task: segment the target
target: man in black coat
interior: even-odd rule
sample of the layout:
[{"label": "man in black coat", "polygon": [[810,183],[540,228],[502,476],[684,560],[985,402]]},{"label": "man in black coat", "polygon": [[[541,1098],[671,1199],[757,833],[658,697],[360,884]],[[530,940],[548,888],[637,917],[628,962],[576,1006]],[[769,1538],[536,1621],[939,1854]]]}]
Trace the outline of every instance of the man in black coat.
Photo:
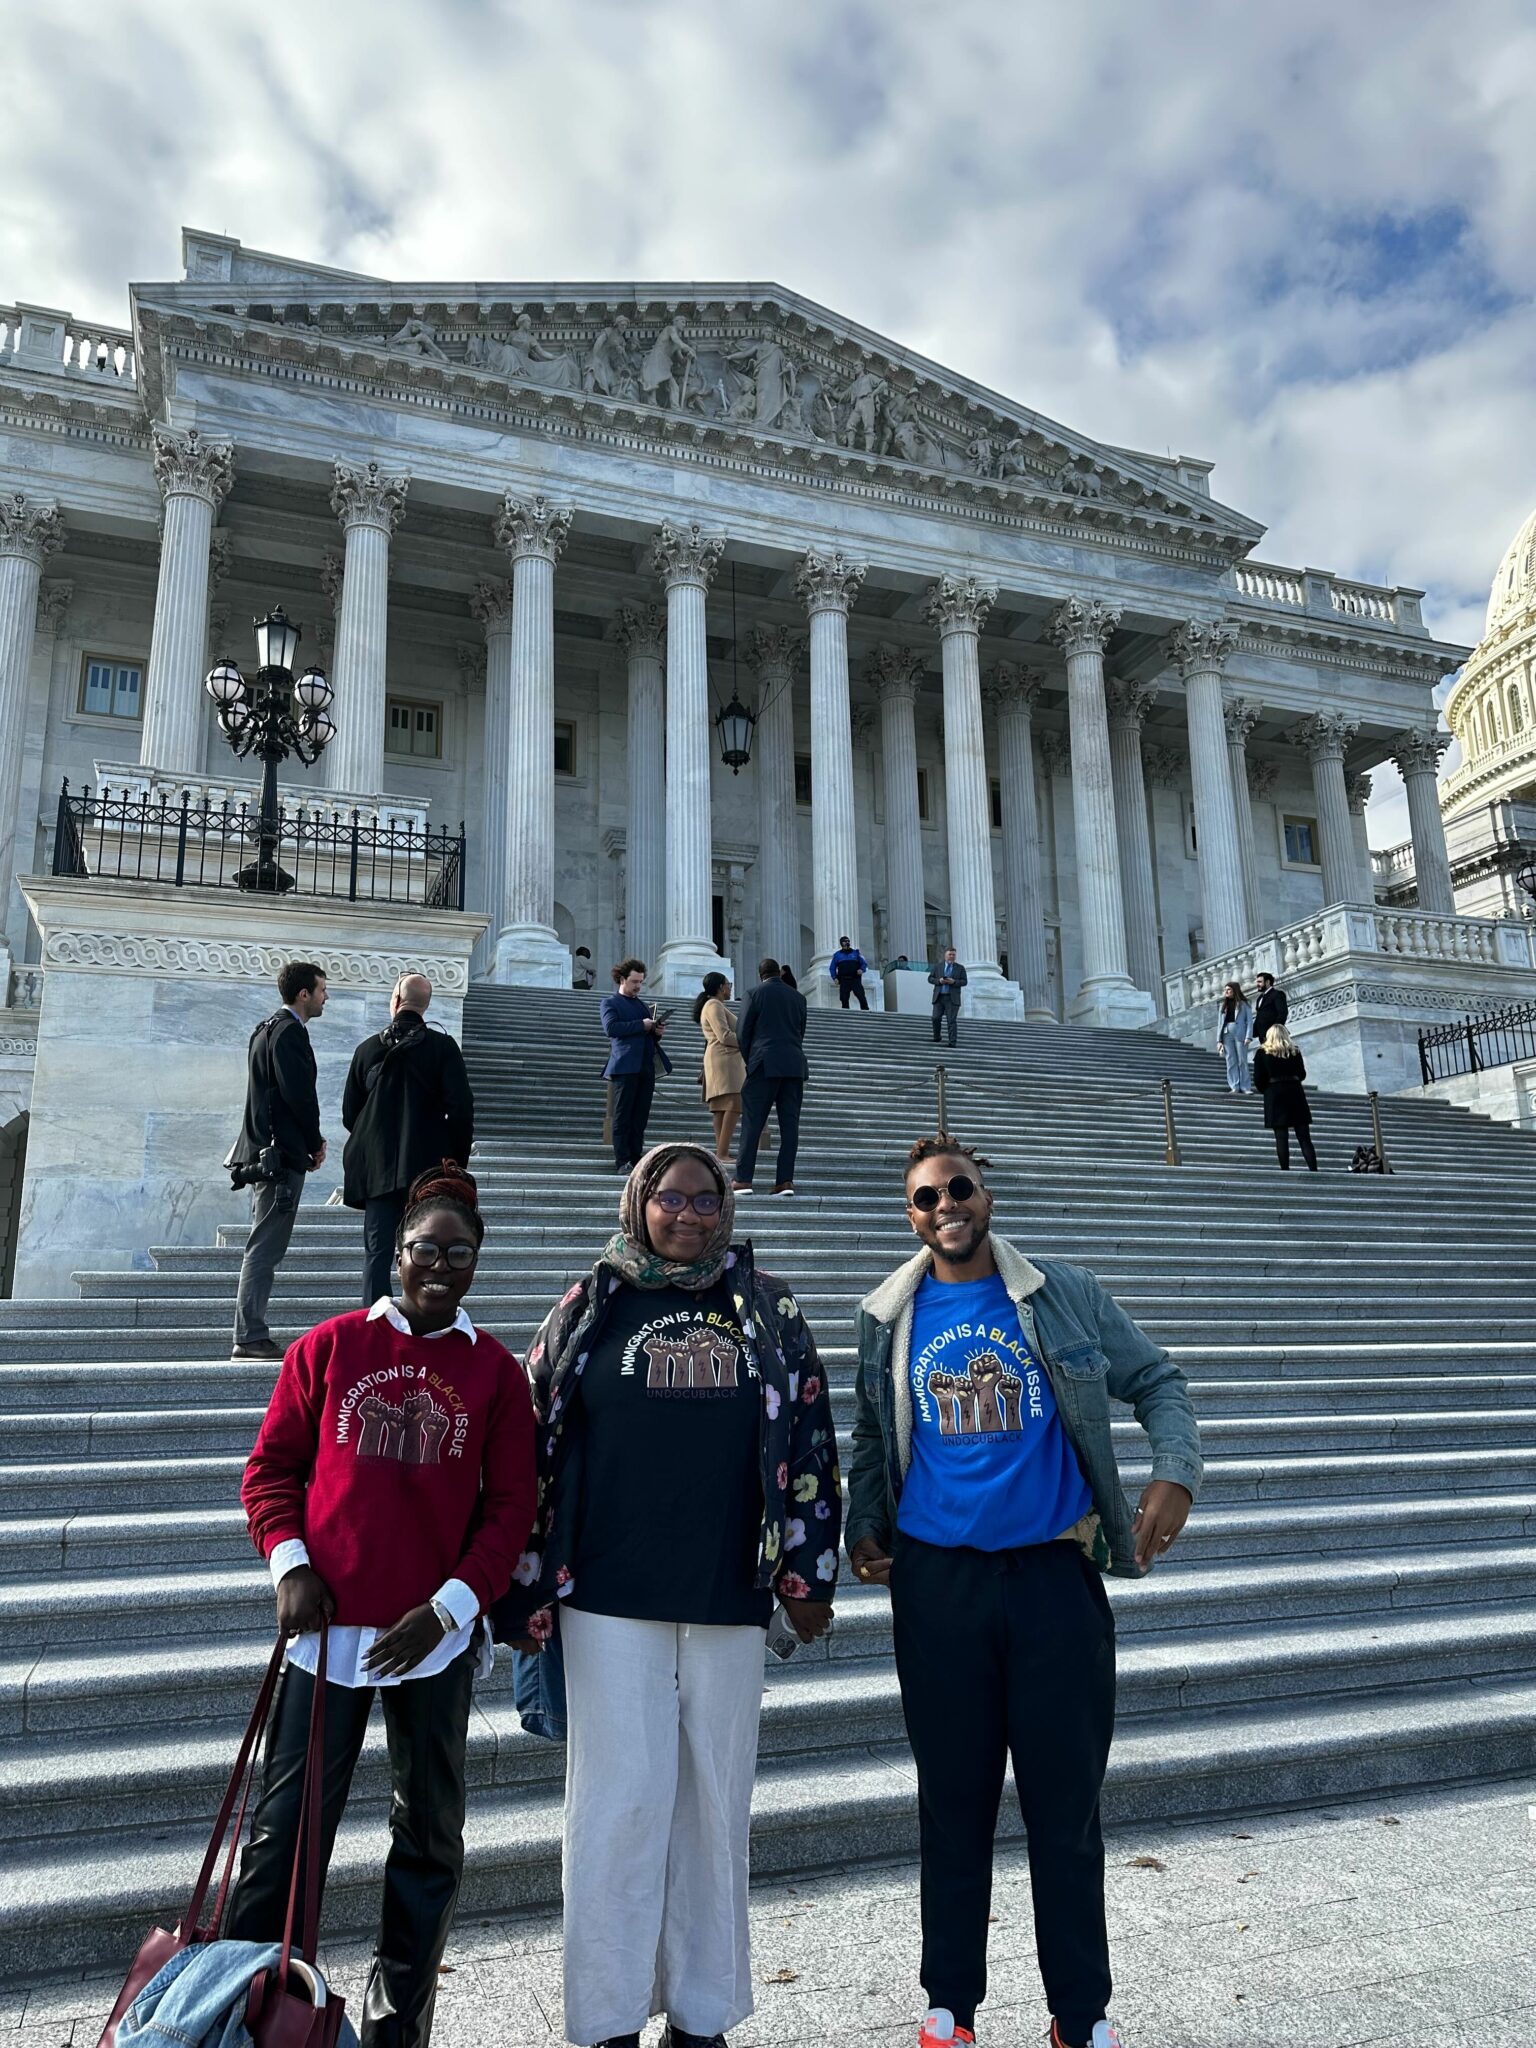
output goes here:
[{"label": "man in black coat", "polygon": [[737,1027],[737,1044],[746,1062],[742,1120],[734,1190],[739,1195],[750,1193],[757,1151],[770,1110],[777,1110],[780,1138],[773,1196],[792,1196],[804,1085],[808,1070],[803,1048],[808,1013],[805,997],[782,981],[778,962],[765,958],[759,965],[760,980],[743,1007]]},{"label": "man in black coat", "polygon": [[423,975],[404,975],[391,995],[389,1027],[361,1042],[353,1056],[343,1095],[342,1118],[349,1134],[343,1157],[345,1203],[364,1212],[363,1307],[392,1294],[396,1236],[410,1187],[420,1174],[449,1158],[467,1168],[473,1136],[473,1099],[460,1047],[446,1032],[429,1029],[424,1015],[432,996],[431,982]]},{"label": "man in black coat", "polygon": [[277,975],[281,1008],[257,1027],[248,1044],[248,1084],[242,1129],[225,1163],[234,1168],[259,1166],[264,1152],[276,1169],[269,1178],[251,1181],[251,1226],[238,1281],[232,1360],[281,1359],[283,1348],[272,1339],[266,1314],[276,1271],[290,1243],[306,1172],[322,1165],[327,1149],[320,1125],[315,1058],[306,1027],[323,1012],[327,993],[325,971],[312,962],[287,962]]},{"label": "man in black coat", "polygon": [[1256,992],[1252,1028],[1252,1042],[1261,1047],[1270,1028],[1277,1024],[1284,1024],[1288,1016],[1288,999],[1284,990],[1276,986],[1273,975],[1261,972],[1255,978]]}]

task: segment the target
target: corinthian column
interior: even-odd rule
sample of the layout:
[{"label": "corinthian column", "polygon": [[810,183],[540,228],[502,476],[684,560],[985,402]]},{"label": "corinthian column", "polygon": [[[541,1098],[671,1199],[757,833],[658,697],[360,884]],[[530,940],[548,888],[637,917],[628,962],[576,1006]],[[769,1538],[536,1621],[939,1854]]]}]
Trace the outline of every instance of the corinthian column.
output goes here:
[{"label": "corinthian column", "polygon": [[805,651],[805,635],[781,625],[758,623],[746,652],[758,678],[758,720],[755,733],[755,756],[759,804],[757,873],[760,905],[759,938],[761,953],[800,970],[799,843],[794,770],[794,678]]},{"label": "corinthian column", "polygon": [[1359,728],[1339,713],[1315,713],[1297,725],[1294,736],[1308,756],[1311,767],[1319,831],[1324,906],[1358,901],[1359,876],[1343,766],[1344,754]]},{"label": "corinthian column", "polygon": [[[29,499],[20,493],[0,499],[0,888],[1,926],[8,920],[28,711],[30,666],[38,620],[41,577],[45,561],[65,545],[65,527],[56,501]],[[4,1000],[10,965],[9,949],[0,941],[0,1000]]]},{"label": "corinthian column", "polygon": [[886,904],[890,953],[916,963],[927,958],[926,911],[922,852],[915,723],[915,706],[923,675],[922,655],[917,649],[882,646],[875,650],[867,670],[881,708],[881,744],[885,825]]},{"label": "corinthian column", "polygon": [[1242,944],[1248,932],[1236,809],[1227,745],[1221,677],[1237,633],[1227,621],[1194,621],[1177,627],[1168,640],[1169,658],[1184,679],[1206,955],[1218,958]]},{"label": "corinthian column", "polygon": [[1240,697],[1225,703],[1224,714],[1229,770],[1236,824],[1245,913],[1245,937],[1251,937],[1263,928],[1246,745],[1262,707]]},{"label": "corinthian column", "polygon": [[1375,904],[1375,877],[1369,842],[1366,813],[1372,790],[1372,779],[1369,773],[1348,772],[1345,779],[1346,795],[1350,810],[1352,835],[1361,890],[1358,900],[1367,905]]},{"label": "corinthian column", "polygon": [[627,666],[627,797],[625,919],[625,951],[650,963],[662,945],[665,911],[665,867],[664,806],[657,799],[666,786],[664,659],[665,615],[659,604],[621,605],[615,619],[615,638],[625,651]]},{"label": "corinthian column", "polygon": [[1142,728],[1156,693],[1151,686],[1125,679],[1114,679],[1107,687],[1110,746],[1129,973],[1137,988],[1149,993],[1161,1014],[1162,969],[1158,943],[1158,915],[1142,745]]},{"label": "corinthian column", "polygon": [[1041,671],[1005,661],[996,664],[983,685],[983,695],[996,707],[999,751],[1004,885],[1010,966],[1022,992],[1027,1020],[1054,1021],[1045,938],[1045,906],[1042,879],[1039,814],[1034,771],[1032,711],[1044,679]]},{"label": "corinthian column", "polygon": [[1437,915],[1455,914],[1452,874],[1437,791],[1439,760],[1452,735],[1430,728],[1402,731],[1392,739],[1392,757],[1403,778],[1407,797],[1414,858],[1418,908]]},{"label": "corinthian column", "polygon": [[657,979],[664,995],[695,995],[706,971],[733,971],[714,949],[711,912],[712,844],[711,763],[706,594],[724,550],[725,536],[706,533],[696,521],[682,528],[669,523],[662,526],[653,542],[653,564],[664,580],[667,594],[666,926]]},{"label": "corinthian column", "polygon": [[1129,971],[1104,676],[1104,650],[1121,614],[1098,600],[1071,598],[1054,614],[1047,629],[1066,657],[1076,865],[1082,940],[1082,984],[1066,1008],[1069,1022],[1094,1027],[1135,1028],[1155,1016],[1153,996],[1133,983]]},{"label": "corinthian column", "polygon": [[829,962],[844,934],[857,946],[872,939],[860,927],[847,638],[847,614],[867,571],[865,564],[849,560],[839,550],[829,554],[809,550],[797,569],[796,588],[809,613],[812,788],[813,951],[805,993],[813,1006],[835,1007],[836,990],[828,975]]},{"label": "corinthian column", "polygon": [[496,937],[494,978],[500,983],[561,988],[570,987],[571,956],[554,929],[554,567],[567,539],[574,511],[569,507],[554,507],[542,495],[523,500],[508,492],[495,523],[495,537],[512,562],[509,749],[504,820],[506,921]]},{"label": "corinthian column", "polygon": [[153,467],[164,501],[160,564],[146,685],[140,762],[173,774],[199,774],[203,769],[207,701],[204,688],[208,628],[210,548],[214,518],[233,481],[232,445],[206,442],[195,429],[184,433],[158,426],[153,429]]},{"label": "corinthian column", "polygon": [[1023,996],[1017,984],[1004,978],[998,965],[989,796],[980,683],[979,633],[998,591],[972,575],[945,575],[927,593],[924,612],[940,632],[943,676],[943,723],[951,940],[969,976],[961,1004],[967,1014],[1017,1019],[1024,1015]]},{"label": "corinthian column", "polygon": [[486,655],[483,742],[481,835],[482,890],[480,906],[491,920],[476,950],[480,970],[489,975],[494,964],[497,935],[510,920],[506,872],[509,768],[512,754],[512,585],[506,580],[480,581],[471,597],[471,612],[484,626]]},{"label": "corinthian column", "polygon": [[329,788],[371,800],[382,794],[386,712],[386,665],[389,544],[404,509],[409,477],[382,473],[376,461],[359,468],[336,462],[331,503],[344,532],[344,557],[334,656],[335,717],[339,731],[324,761]]}]

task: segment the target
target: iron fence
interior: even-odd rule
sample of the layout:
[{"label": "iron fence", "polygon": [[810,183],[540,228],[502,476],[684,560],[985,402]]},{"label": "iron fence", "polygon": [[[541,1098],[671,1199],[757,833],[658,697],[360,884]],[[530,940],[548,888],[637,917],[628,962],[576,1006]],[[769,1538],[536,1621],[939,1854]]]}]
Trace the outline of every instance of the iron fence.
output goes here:
[{"label": "iron fence", "polygon": [[275,825],[264,829],[257,808],[244,804],[193,802],[188,791],[174,804],[165,792],[149,796],[115,796],[107,789],[72,792],[66,780],[58,800],[52,873],[101,880],[228,888],[450,910],[465,907],[465,831],[363,820],[359,815],[279,807]]},{"label": "iron fence", "polygon": [[1424,1084],[1536,1057],[1536,1002],[1527,1002],[1468,1017],[1463,1021],[1418,1032],[1418,1047]]}]

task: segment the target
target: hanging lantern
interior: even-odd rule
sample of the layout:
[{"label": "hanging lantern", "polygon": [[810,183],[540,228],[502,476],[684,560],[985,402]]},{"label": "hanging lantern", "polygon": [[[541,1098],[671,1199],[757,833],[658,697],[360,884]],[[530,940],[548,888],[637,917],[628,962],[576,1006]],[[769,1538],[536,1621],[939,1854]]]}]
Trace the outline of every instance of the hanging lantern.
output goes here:
[{"label": "hanging lantern", "polygon": [[732,700],[717,713],[715,722],[719,736],[721,760],[735,775],[750,762],[752,741],[757,716],[742,703],[738,695],[733,694]]},{"label": "hanging lantern", "polygon": [[1518,884],[1532,899],[1533,907],[1536,907],[1536,857],[1526,859],[1517,872],[1516,879]]},{"label": "hanging lantern", "polygon": [[273,668],[291,672],[297,647],[302,636],[300,628],[289,621],[282,607],[278,606],[263,618],[254,621],[259,663],[262,668]]}]

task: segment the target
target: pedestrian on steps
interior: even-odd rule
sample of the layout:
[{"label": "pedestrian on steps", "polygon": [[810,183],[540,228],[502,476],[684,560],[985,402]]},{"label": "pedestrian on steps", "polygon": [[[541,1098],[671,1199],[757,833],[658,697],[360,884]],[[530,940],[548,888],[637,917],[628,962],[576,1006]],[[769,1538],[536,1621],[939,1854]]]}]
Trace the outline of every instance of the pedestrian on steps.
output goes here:
[{"label": "pedestrian on steps", "polygon": [[829,977],[838,987],[840,1006],[845,1010],[849,1008],[851,1000],[857,1000],[860,1009],[867,1013],[869,1006],[863,984],[863,974],[868,971],[868,964],[860,950],[853,946],[849,936],[840,936],[837,952],[831,956],[829,964]]},{"label": "pedestrian on steps", "polygon": [[390,997],[390,1026],[364,1040],[354,1052],[343,1094],[342,1121],[349,1133],[343,1156],[343,1198],[347,1206],[364,1211],[363,1307],[368,1307],[390,1293],[394,1274],[398,1228],[409,1190],[420,1175],[446,1158],[467,1169],[473,1140],[473,1098],[461,1049],[448,1033],[428,1026],[425,1014],[433,994],[431,981],[422,974],[402,975]]},{"label": "pedestrian on steps", "polygon": [[946,1030],[949,1049],[956,1049],[962,991],[968,982],[967,970],[958,960],[956,949],[950,946],[945,951],[940,965],[929,972],[928,979],[934,990],[932,1001],[933,1042],[938,1045],[942,1026]]},{"label": "pedestrian on steps", "polygon": [[[915,1143],[906,1170],[907,1212],[920,1251],[860,1303],[847,1532],[851,1562],[860,1582],[889,1585],[898,1681],[919,1784],[922,1981],[931,2007],[919,2029],[920,2048],[973,2043],[976,2007],[984,1996],[994,1837],[1008,1754],[1027,1835],[1039,1965],[1052,2015],[1051,2048],[1114,2048],[1099,1803],[1115,1713],[1114,1624],[1100,1572],[1141,1577],[1169,1552],[1188,1515],[1202,1475],[1199,1434],[1183,1373],[1084,1269],[1055,1259],[1035,1261],[991,1232],[993,1197],[984,1180],[986,1160],[944,1136]],[[1152,1476],[1133,1516],[1122,1488],[1111,1434],[1116,1402],[1130,1403],[1150,1441]]]},{"label": "pedestrian on steps", "polygon": [[645,1134],[654,1095],[657,1059],[667,1074],[673,1070],[661,1043],[666,1020],[639,996],[648,970],[644,962],[631,956],[611,969],[616,992],[601,1001],[601,1022],[612,1044],[603,1075],[613,1083],[611,1129],[615,1171],[629,1173],[645,1148]]},{"label": "pedestrian on steps", "polygon": [[702,1078],[703,1093],[715,1126],[715,1157],[729,1164],[731,1139],[741,1114],[746,1067],[738,1046],[735,1016],[727,1006],[733,992],[728,978],[719,971],[704,976],[701,995],[695,999],[692,1015],[703,1031],[705,1042]]},{"label": "pedestrian on steps", "polygon": [[1311,1112],[1305,1089],[1306,1069],[1301,1051],[1282,1023],[1270,1028],[1253,1061],[1253,1079],[1265,1100],[1265,1125],[1273,1132],[1279,1166],[1283,1171],[1290,1168],[1289,1133],[1293,1129],[1304,1160],[1310,1172],[1319,1170],[1310,1130]]},{"label": "pedestrian on steps", "polygon": [[292,1638],[269,1722],[259,1797],[225,1934],[258,1943],[282,1939],[298,1828],[313,1698],[322,1644],[326,1663],[321,1829],[327,1862],[377,1692],[382,1697],[392,1782],[381,1923],[361,2008],[360,2048],[425,2048],[462,1870],[466,1748],[473,1680],[488,1674],[495,1654],[484,1614],[507,1591],[533,1522],[536,1488],[533,1412],[520,1363],[465,1313],[484,1234],[473,1179],[447,1166],[414,1184],[396,1236],[399,1297],[322,1322],[289,1348],[241,1485],[251,1534],[277,1585],[277,1626]]},{"label": "pedestrian on steps", "polygon": [[533,1650],[557,1627],[565,1664],[567,1740],[563,1878],[565,2039],[580,2047],[636,2048],[649,2017],[666,2015],[661,2048],[710,2048],[753,2011],[748,1914],[748,1837],[764,1672],[764,1633],[778,1599],[796,1636],[809,1643],[831,1624],[841,1506],[834,1419],[815,1344],[789,1286],[756,1268],[749,1244],[733,1243],[734,1203],[722,1166],[700,1146],[667,1143],[647,1153],[624,1186],[618,1235],[547,1317],[528,1354],[540,1448],[540,1519],[498,1624]]},{"label": "pedestrian on steps", "polygon": [[1239,983],[1230,980],[1224,987],[1218,1013],[1217,1049],[1224,1057],[1229,1090],[1234,1094],[1250,1094],[1254,1092],[1247,1059],[1247,1048],[1252,1033],[1253,1011]]},{"label": "pedestrian on steps", "polygon": [[773,1197],[792,1197],[804,1088],[809,1069],[802,1049],[807,1023],[806,997],[783,982],[778,962],[766,957],[759,964],[760,980],[747,999],[738,1024],[738,1047],[746,1063],[741,1134],[733,1193],[750,1196],[758,1149],[770,1112],[778,1115],[779,1141]]},{"label": "pedestrian on steps", "polygon": [[1286,1024],[1288,1016],[1288,998],[1284,989],[1277,986],[1273,976],[1267,972],[1260,972],[1255,975],[1256,995],[1252,1025],[1252,1039],[1258,1046],[1262,1045],[1270,1029],[1277,1024]]}]

